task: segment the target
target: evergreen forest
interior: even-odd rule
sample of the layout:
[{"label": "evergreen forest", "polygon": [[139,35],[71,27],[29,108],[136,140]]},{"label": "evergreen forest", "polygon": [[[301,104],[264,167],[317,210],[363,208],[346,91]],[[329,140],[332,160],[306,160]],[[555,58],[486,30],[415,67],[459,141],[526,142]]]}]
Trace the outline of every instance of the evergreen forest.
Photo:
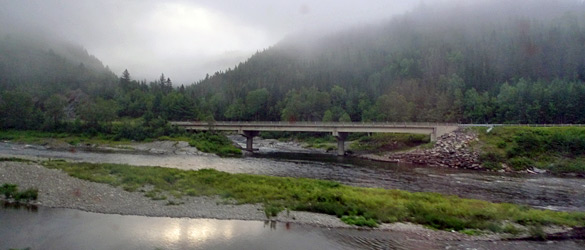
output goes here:
[{"label": "evergreen forest", "polygon": [[412,11],[377,24],[363,25],[334,32],[292,34],[271,47],[257,52],[246,61],[226,70],[219,71],[187,86],[174,84],[169,76],[162,74],[158,79],[142,80],[135,78],[126,70],[117,75],[81,46],[46,40],[31,39],[15,34],[8,34],[0,38],[0,128],[53,131],[116,134],[119,138],[140,139],[174,133],[166,122],[172,120],[233,121],[416,122],[556,124],[585,123],[585,68],[585,5],[582,1],[560,0],[556,1],[536,1],[529,5],[522,1],[502,5],[495,1],[482,1],[477,4],[461,6],[429,6],[422,4]]}]

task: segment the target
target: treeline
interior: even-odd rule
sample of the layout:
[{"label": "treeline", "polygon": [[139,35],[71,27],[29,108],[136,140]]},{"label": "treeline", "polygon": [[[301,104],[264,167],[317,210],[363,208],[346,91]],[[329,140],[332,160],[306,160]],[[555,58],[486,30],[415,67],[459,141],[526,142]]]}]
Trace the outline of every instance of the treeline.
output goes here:
[{"label": "treeline", "polygon": [[545,1],[513,1],[483,1],[456,7],[422,7],[380,25],[362,27],[318,38],[314,37],[292,36],[273,47],[257,53],[245,62],[224,72],[218,72],[190,86],[174,86],[170,78],[162,74],[159,79],[150,81],[133,79],[127,70],[118,77],[82,48],[69,45],[49,46],[7,36],[0,40],[0,129],[29,129],[111,135],[115,138],[141,139],[166,135],[177,132],[165,124],[170,120],[349,121],[399,121],[478,123],[585,123],[585,43],[585,4],[579,1],[563,0],[552,3]]},{"label": "treeline", "polygon": [[163,75],[158,79],[151,82],[132,80],[127,70],[119,78],[100,62],[80,47],[55,43],[50,46],[8,36],[0,40],[0,129],[37,130],[93,135],[103,134],[113,139],[127,139],[142,140],[179,132],[167,124],[168,119],[197,119],[197,106],[192,99],[183,96],[184,88],[173,88],[171,80]]},{"label": "treeline", "polygon": [[187,93],[209,108],[205,110],[219,120],[348,121],[425,121],[475,123],[584,123],[585,117],[581,113],[585,105],[581,98],[585,93],[585,28],[584,3],[577,1],[565,0],[552,3],[548,1],[488,1],[453,7],[420,7],[414,11],[382,25],[362,27],[317,39],[293,37],[254,55],[246,62],[224,72],[219,72],[187,88]]}]

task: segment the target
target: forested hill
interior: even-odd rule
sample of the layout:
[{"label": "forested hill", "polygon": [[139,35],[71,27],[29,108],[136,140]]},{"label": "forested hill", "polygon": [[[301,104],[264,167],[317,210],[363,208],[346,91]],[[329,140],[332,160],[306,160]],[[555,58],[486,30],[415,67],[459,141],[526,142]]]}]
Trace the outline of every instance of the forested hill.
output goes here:
[{"label": "forested hill", "polygon": [[420,6],[411,12],[379,25],[358,27],[322,37],[291,37],[268,49],[257,53],[244,63],[224,72],[219,72],[187,88],[187,93],[199,99],[206,112],[211,112],[216,120],[357,121],[424,121],[482,123],[585,123],[585,3],[576,0],[536,1],[475,1],[471,3],[446,6]]},{"label": "forested hill", "polygon": [[18,92],[25,93],[37,99],[44,100],[54,94],[64,94],[69,91],[79,89],[92,96],[113,97],[115,88],[118,82],[117,76],[107,68],[97,59],[80,46],[66,43],[53,41],[37,36],[28,36],[24,34],[10,34],[0,38],[0,89],[4,92]]}]

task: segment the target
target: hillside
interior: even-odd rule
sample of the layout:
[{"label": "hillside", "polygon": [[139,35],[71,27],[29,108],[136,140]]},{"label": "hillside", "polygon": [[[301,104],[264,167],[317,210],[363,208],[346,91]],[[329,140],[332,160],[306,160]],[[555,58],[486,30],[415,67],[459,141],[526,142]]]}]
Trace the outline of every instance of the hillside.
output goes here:
[{"label": "hillside", "polygon": [[80,46],[61,42],[52,41],[41,37],[27,36],[23,34],[9,34],[0,39],[0,88],[5,91],[22,91],[42,99],[56,93],[62,93],[72,90],[80,89],[92,95],[103,96],[113,96],[113,87],[118,78],[97,59]]},{"label": "hillside", "polygon": [[585,26],[585,4],[579,1],[564,0],[560,1],[487,1],[449,6],[420,6],[411,12],[382,24],[357,27],[342,32],[316,37],[292,36],[268,49],[257,53],[248,60],[224,72],[219,72],[187,88],[187,93],[196,98],[216,120],[395,121],[425,121],[483,123],[585,123],[585,117],[585,83]]}]

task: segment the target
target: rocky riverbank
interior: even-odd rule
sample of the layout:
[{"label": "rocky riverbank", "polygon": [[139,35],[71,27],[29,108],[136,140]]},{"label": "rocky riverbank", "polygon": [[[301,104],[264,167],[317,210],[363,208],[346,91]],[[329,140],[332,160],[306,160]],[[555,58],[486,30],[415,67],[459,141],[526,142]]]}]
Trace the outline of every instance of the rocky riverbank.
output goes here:
[{"label": "rocky riverbank", "polygon": [[454,132],[446,134],[438,138],[432,148],[418,148],[405,152],[388,152],[381,155],[370,154],[360,155],[357,157],[379,161],[416,164],[425,165],[435,167],[444,167],[468,169],[483,169],[479,159],[479,153],[473,150],[471,144],[479,140],[477,134],[460,129]]}]

